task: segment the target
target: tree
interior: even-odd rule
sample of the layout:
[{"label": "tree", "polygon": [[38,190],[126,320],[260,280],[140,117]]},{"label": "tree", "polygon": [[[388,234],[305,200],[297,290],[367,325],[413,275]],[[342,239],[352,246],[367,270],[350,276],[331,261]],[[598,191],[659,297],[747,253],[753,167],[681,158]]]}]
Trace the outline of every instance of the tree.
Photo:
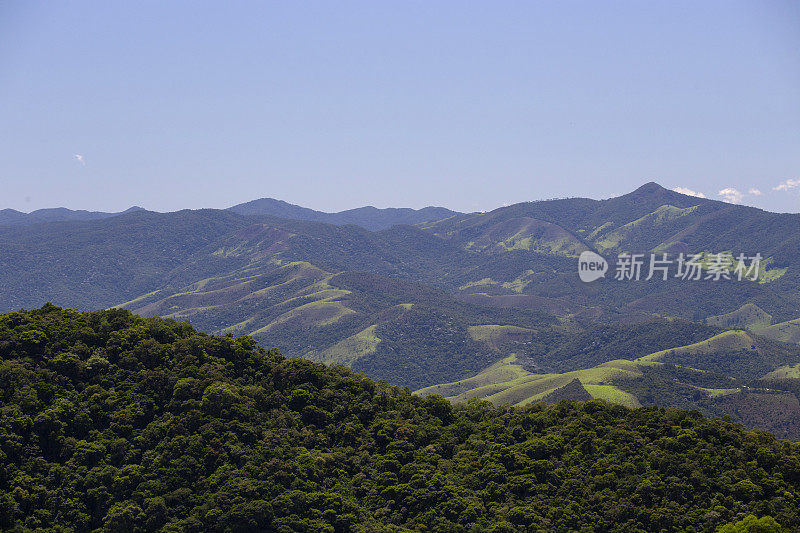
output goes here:
[{"label": "tree", "polygon": [[766,516],[758,518],[752,514],[742,520],[734,523],[727,524],[719,529],[717,533],[781,533],[781,527],[772,516]]}]

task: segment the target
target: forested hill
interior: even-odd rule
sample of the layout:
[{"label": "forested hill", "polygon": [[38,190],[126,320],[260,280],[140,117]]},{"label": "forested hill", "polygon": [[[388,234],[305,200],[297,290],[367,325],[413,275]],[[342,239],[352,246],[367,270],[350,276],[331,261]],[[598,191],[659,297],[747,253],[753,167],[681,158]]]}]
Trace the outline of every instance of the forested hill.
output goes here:
[{"label": "forested hill", "polygon": [[292,204],[272,198],[262,198],[230,207],[228,210],[242,215],[265,215],[287,219],[312,221],[338,225],[352,224],[374,231],[386,229],[395,225],[406,224],[416,224],[441,220],[460,213],[441,207],[428,206],[420,209],[402,208],[385,208],[381,209],[371,206],[366,206],[333,213],[323,212]]},{"label": "forested hill", "polygon": [[597,400],[513,408],[472,401],[455,407],[438,396],[417,397],[405,390],[372,381],[341,366],[328,367],[261,349],[250,337],[208,336],[172,319],[140,318],[122,309],[84,313],[47,306],[0,316],[0,528],[5,530],[102,531],[278,531],[282,532],[407,531],[715,531],[725,524],[742,519],[776,529],[772,517],[788,531],[800,529],[800,446],[723,420],[707,420],[694,411],[649,408],[629,409]]}]

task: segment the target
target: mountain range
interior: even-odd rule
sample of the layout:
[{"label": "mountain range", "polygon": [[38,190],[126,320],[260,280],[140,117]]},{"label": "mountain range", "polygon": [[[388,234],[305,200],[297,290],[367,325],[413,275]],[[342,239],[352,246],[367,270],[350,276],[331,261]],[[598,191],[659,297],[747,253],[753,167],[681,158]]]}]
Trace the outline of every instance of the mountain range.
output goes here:
[{"label": "mountain range", "polygon": [[[345,366],[425,394],[436,392],[457,401],[480,396],[496,403],[523,404],[565,396],[603,398],[630,406],[654,404],[690,407],[711,415],[725,415],[783,436],[800,438],[800,344],[800,215],[782,214],[684,195],[650,182],[628,194],[603,201],[579,198],[520,203],[485,213],[458,213],[441,208],[406,210],[362,208],[329,215],[267,198],[222,210],[187,210],[171,213],[136,211],[90,220],[0,225],[0,312],[52,303],[82,309],[123,307],[142,315],[188,320],[202,331],[252,336],[263,345],[279,347],[285,355]],[[619,253],[758,253],[764,258],[756,281],[615,280],[612,272]],[[582,283],[577,276],[577,256],[590,250],[608,259],[612,273],[593,283]]]},{"label": "mountain range", "polygon": [[[263,198],[229,207],[228,211],[243,215],[268,215],[281,218],[314,221],[338,225],[354,224],[375,231],[401,224],[415,224],[443,219],[458,213],[442,207],[426,207],[418,210],[407,208],[387,208],[381,209],[369,206],[332,213],[318,211],[271,198]],[[27,213],[11,209],[0,210],[0,226],[9,225],[28,225],[46,222],[86,221],[103,219],[139,211],[146,211],[143,207],[135,206],[121,212],[99,212],[61,208],[42,209]]]},{"label": "mountain range", "polygon": [[375,231],[402,224],[415,224],[440,220],[458,214],[458,213],[442,207],[426,207],[417,210],[408,208],[388,208],[380,209],[372,206],[368,206],[332,213],[318,211],[270,198],[265,198],[232,206],[229,210],[242,215],[268,215],[281,218],[312,221],[338,225],[354,224],[369,230]]},{"label": "mountain range", "polygon": [[112,213],[106,212],[99,212],[80,210],[72,210],[65,208],[54,208],[42,209],[27,213],[22,212],[12,209],[4,209],[0,210],[0,225],[26,225],[47,222],[80,221],[98,220],[132,212],[140,211],[144,208],[134,206],[125,211]]}]

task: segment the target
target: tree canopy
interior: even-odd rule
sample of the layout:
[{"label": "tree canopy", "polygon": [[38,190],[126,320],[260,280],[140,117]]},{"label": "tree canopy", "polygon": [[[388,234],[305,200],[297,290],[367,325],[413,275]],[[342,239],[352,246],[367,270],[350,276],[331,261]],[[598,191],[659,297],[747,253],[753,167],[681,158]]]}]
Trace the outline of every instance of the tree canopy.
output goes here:
[{"label": "tree canopy", "polygon": [[144,319],[118,309],[83,313],[50,306],[0,315],[0,528],[12,531],[275,531],[279,532],[420,531],[715,531],[727,523],[725,531],[773,531],[769,529],[747,529],[752,519],[794,530],[800,527],[800,446],[722,419],[708,420],[695,411],[649,408],[631,410],[597,400],[513,408],[476,401],[454,406],[439,396],[421,397],[338,366],[328,367],[262,349],[250,337],[208,336],[183,323],[155,318]]}]

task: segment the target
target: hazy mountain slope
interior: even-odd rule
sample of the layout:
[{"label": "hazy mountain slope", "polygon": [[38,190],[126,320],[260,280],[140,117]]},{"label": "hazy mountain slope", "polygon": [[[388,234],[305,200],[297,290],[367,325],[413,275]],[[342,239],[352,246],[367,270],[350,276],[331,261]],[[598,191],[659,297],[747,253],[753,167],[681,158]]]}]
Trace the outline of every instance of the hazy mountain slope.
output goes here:
[{"label": "hazy mountain slope", "polygon": [[390,208],[380,209],[370,206],[352,209],[334,213],[322,212],[291,204],[283,201],[270,198],[263,198],[231,207],[229,210],[244,215],[268,215],[288,219],[305,220],[339,225],[352,224],[374,231],[388,228],[395,225],[407,224],[408,225],[441,220],[457,214],[458,213],[442,207],[426,207],[421,209],[399,208]]},{"label": "hazy mountain slope", "polygon": [[196,250],[230,232],[247,224],[243,217],[230,213],[206,210],[164,214],[148,212],[137,212],[89,222],[66,222],[0,227],[0,310],[6,311],[23,307],[37,307],[48,301],[71,307],[94,309],[108,307],[152,291],[162,284],[167,273],[184,263]]}]

